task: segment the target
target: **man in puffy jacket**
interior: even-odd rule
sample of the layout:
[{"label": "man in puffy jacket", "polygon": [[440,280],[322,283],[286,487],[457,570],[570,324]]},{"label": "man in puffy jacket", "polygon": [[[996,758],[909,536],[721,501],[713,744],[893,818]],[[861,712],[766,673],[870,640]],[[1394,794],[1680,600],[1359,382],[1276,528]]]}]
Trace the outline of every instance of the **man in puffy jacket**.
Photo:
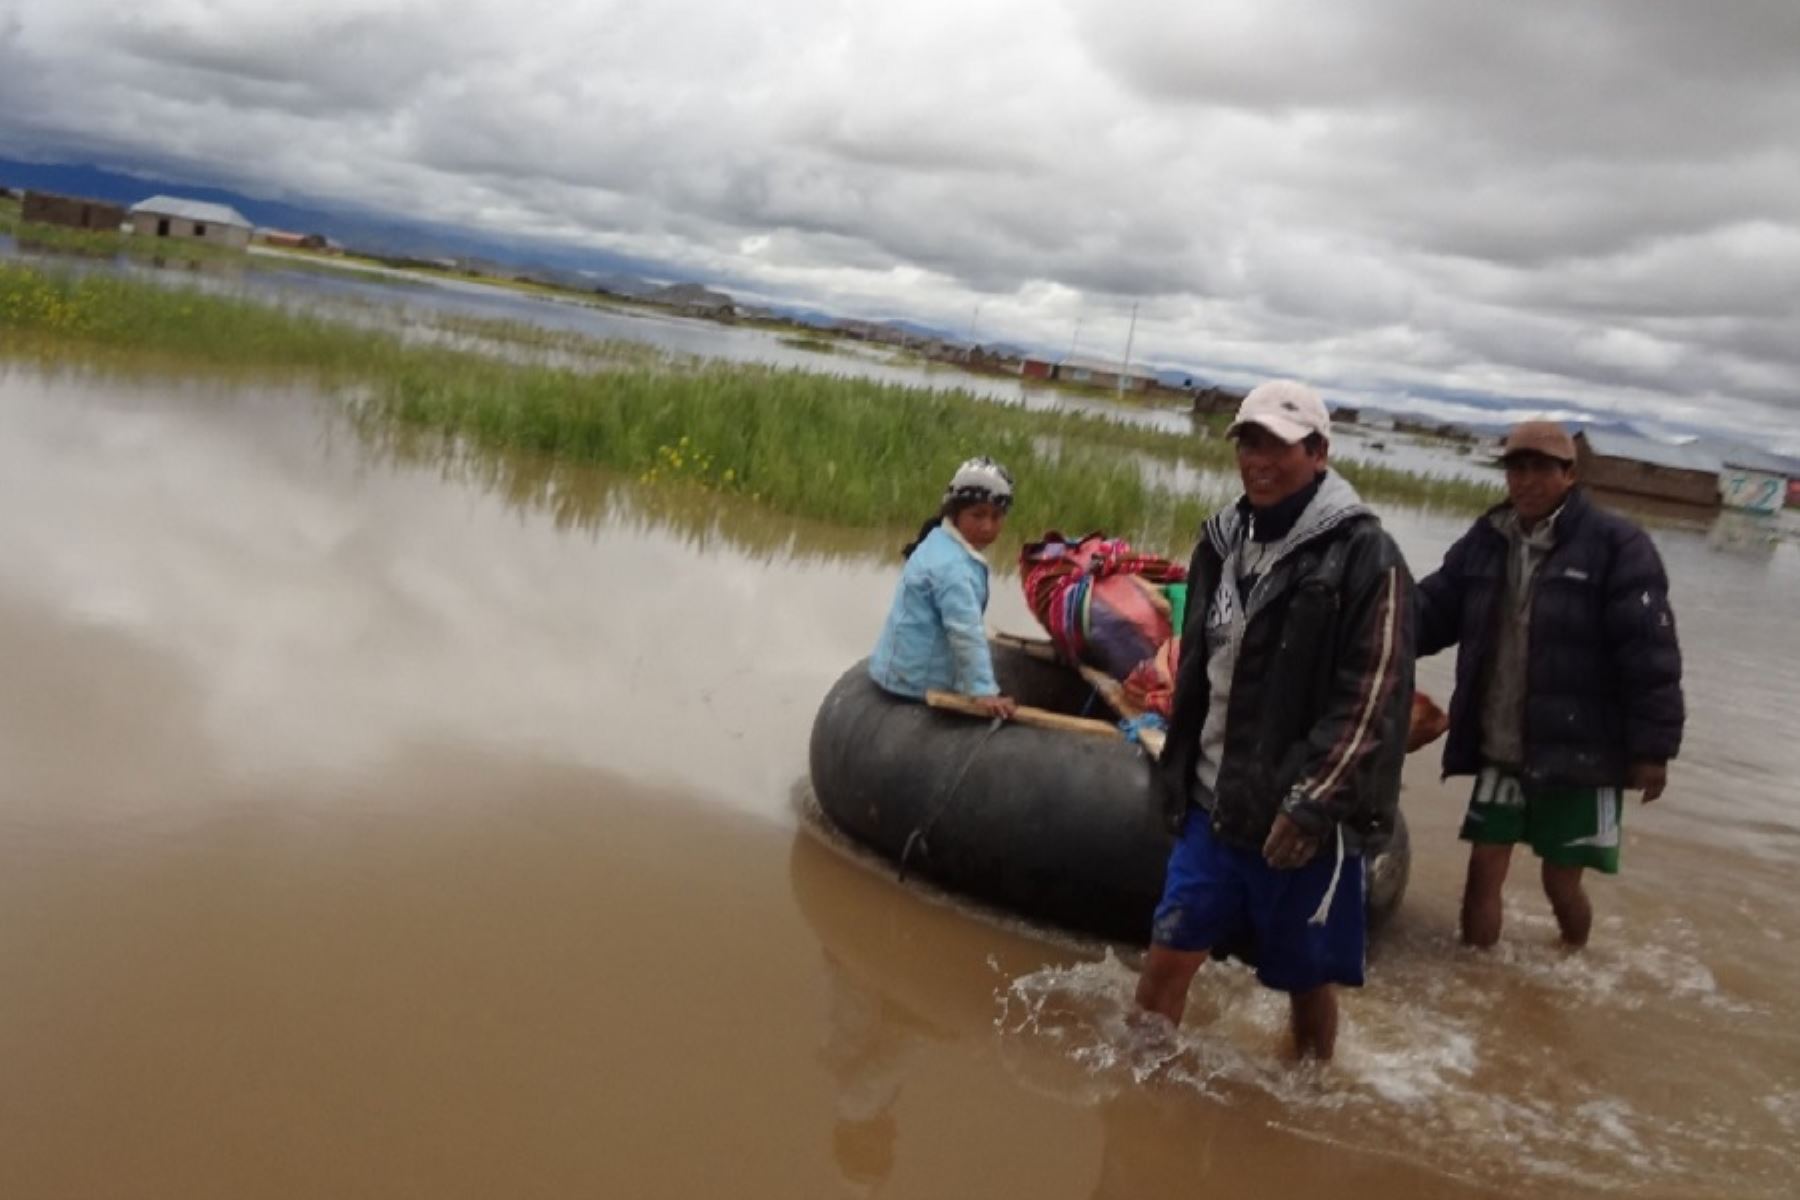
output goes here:
[{"label": "man in puffy jacket", "polygon": [[1618,872],[1623,789],[1640,790],[1646,803],[1663,794],[1667,765],[1679,751],[1684,721],[1680,654],[1663,565],[1649,537],[1633,523],[1593,506],[1576,483],[1574,442],[1560,424],[1531,420],[1512,429],[1503,451],[1509,499],[1481,518],[1448,552],[1440,569],[1420,583],[1418,639],[1420,655],[1460,644],[1444,761],[1445,776],[1475,775],[1476,783],[1460,837],[1472,844],[1461,917],[1464,943],[1485,947],[1497,942],[1502,926],[1502,891],[1514,844],[1527,841],[1542,861],[1542,882],[1566,945],[1582,946],[1589,936],[1593,912],[1581,882],[1585,869]]},{"label": "man in puffy jacket", "polygon": [[1161,768],[1166,817],[1179,838],[1171,856],[1136,997],[1140,1009],[1180,1022],[1192,978],[1211,952],[1252,958],[1263,985],[1289,993],[1296,1052],[1329,1059],[1338,1025],[1334,984],[1361,985],[1364,961],[1363,854],[1378,849],[1393,830],[1413,690],[1412,583],[1399,550],[1347,481],[1327,467],[1330,419],[1319,393],[1301,384],[1281,380],[1259,386],[1245,398],[1231,427],[1245,496],[1208,520],[1189,569],[1189,608]]}]

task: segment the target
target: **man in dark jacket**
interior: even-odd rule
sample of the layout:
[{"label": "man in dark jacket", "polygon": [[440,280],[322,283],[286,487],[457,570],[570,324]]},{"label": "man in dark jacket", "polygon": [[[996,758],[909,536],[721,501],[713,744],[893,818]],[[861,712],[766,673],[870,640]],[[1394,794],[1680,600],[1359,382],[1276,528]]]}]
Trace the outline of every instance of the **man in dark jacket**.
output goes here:
[{"label": "man in dark jacket", "polygon": [[1398,548],[1345,480],[1327,467],[1330,420],[1319,393],[1296,382],[1262,384],[1245,398],[1231,427],[1245,496],[1207,522],[1190,567],[1190,602],[1161,770],[1167,819],[1177,834],[1137,994],[1139,1008],[1179,1023],[1192,979],[1211,952],[1253,958],[1262,984],[1288,993],[1297,1053],[1329,1059],[1338,1025],[1334,984],[1361,985],[1364,959],[1363,853],[1378,849],[1393,829],[1412,695],[1412,583]]},{"label": "man in dark jacket", "polygon": [[1581,947],[1588,939],[1593,914],[1581,881],[1586,868],[1617,873],[1623,789],[1641,790],[1646,803],[1663,794],[1667,764],[1679,751],[1684,721],[1680,654],[1664,569],[1653,543],[1637,525],[1592,506],[1576,483],[1574,442],[1559,424],[1534,420],[1513,428],[1503,451],[1509,500],[1481,518],[1448,552],[1440,569],[1420,584],[1418,648],[1426,656],[1460,642],[1444,773],[1478,777],[1461,836],[1472,845],[1461,918],[1464,943],[1485,947],[1497,942],[1502,924],[1501,894],[1514,844],[1527,841],[1542,861],[1542,881],[1566,944]]}]

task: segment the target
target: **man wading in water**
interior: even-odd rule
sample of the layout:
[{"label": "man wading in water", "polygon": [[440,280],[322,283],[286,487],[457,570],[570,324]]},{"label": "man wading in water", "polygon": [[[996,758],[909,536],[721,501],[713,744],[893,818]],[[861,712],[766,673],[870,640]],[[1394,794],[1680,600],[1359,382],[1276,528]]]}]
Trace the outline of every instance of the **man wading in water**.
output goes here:
[{"label": "man wading in water", "polygon": [[1478,777],[1460,837],[1472,844],[1461,918],[1463,942],[1483,948],[1498,942],[1502,924],[1502,891],[1514,844],[1527,841],[1542,861],[1542,882],[1566,945],[1586,944],[1593,916],[1581,879],[1589,866],[1609,875],[1618,871],[1623,788],[1641,790],[1646,803],[1660,797],[1666,784],[1666,765],[1679,751],[1684,723],[1680,654],[1663,565],[1647,534],[1626,519],[1594,508],[1576,485],[1574,442],[1560,424],[1534,420],[1513,428],[1503,451],[1509,500],[1481,518],[1446,554],[1442,567],[1420,583],[1418,652],[1430,655],[1460,642],[1443,772]]},{"label": "man wading in water", "polygon": [[1193,977],[1211,952],[1250,957],[1264,986],[1289,993],[1294,1044],[1299,1055],[1330,1059],[1338,1026],[1334,985],[1362,985],[1365,935],[1363,854],[1379,849],[1393,828],[1413,694],[1412,583],[1398,548],[1345,480],[1327,467],[1330,419],[1319,393],[1300,383],[1263,383],[1245,398],[1232,425],[1244,497],[1208,521],[1189,567],[1190,606],[1160,774],[1170,826],[1178,833],[1136,995],[1139,1008],[1179,1024]]}]

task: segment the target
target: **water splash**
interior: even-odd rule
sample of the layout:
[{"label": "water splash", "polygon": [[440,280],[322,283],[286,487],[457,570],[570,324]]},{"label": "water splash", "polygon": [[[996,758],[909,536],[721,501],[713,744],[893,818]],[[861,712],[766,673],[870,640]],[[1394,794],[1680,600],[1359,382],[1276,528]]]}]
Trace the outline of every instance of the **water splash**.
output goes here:
[{"label": "water splash", "polygon": [[1578,956],[1557,948],[1549,919],[1518,918],[1500,954],[1463,951],[1442,934],[1396,940],[1385,946],[1378,982],[1346,997],[1336,1062],[1294,1066],[1286,1046],[1287,1002],[1240,966],[1208,964],[1193,986],[1187,1018],[1179,1029],[1141,1019],[1134,1006],[1135,972],[1110,951],[1097,961],[1044,968],[1004,982],[996,990],[996,1031],[1007,1068],[1028,1088],[1080,1105],[1096,1105],[1127,1088],[1179,1087],[1214,1104],[1279,1103],[1283,1126],[1298,1135],[1352,1148],[1380,1147],[1453,1177],[1492,1186],[1531,1181],[1610,1190],[1692,1181],[1698,1193],[1711,1194],[1720,1185],[1719,1163],[1733,1162],[1732,1195],[1783,1195],[1761,1187],[1800,1166],[1792,1136],[1800,1126],[1800,1091],[1771,1093],[1761,1105],[1785,1137],[1700,1106],[1670,1112],[1617,1093],[1605,1070],[1586,1062],[1550,1030],[1537,1038],[1504,1010],[1525,1003],[1600,1018],[1647,1009],[1656,1015],[1752,1006],[1725,993],[1697,956],[1698,940],[1683,921],[1669,921],[1653,930],[1606,930],[1613,944]]}]

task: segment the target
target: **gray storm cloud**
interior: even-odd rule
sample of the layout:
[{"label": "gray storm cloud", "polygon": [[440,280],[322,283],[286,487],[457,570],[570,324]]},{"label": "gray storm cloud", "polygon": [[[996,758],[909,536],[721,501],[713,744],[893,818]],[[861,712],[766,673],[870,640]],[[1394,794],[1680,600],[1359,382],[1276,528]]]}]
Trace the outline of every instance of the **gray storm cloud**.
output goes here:
[{"label": "gray storm cloud", "polygon": [[961,328],[976,303],[988,336],[1052,345],[1118,354],[1130,305],[1139,303],[1138,351],[1160,361],[1306,375],[1355,395],[1463,388],[1734,429],[1800,450],[1792,410],[1800,400],[1800,76],[1800,6],[1781,0],[1706,7],[1675,0],[1447,5],[1428,0],[1225,3],[1136,0],[851,6],[829,0],[774,0],[762,5],[365,0],[156,0],[126,9],[92,0],[0,0],[0,152],[157,169],[255,192],[359,205],[629,254],[749,292],[865,315],[910,315]]}]

